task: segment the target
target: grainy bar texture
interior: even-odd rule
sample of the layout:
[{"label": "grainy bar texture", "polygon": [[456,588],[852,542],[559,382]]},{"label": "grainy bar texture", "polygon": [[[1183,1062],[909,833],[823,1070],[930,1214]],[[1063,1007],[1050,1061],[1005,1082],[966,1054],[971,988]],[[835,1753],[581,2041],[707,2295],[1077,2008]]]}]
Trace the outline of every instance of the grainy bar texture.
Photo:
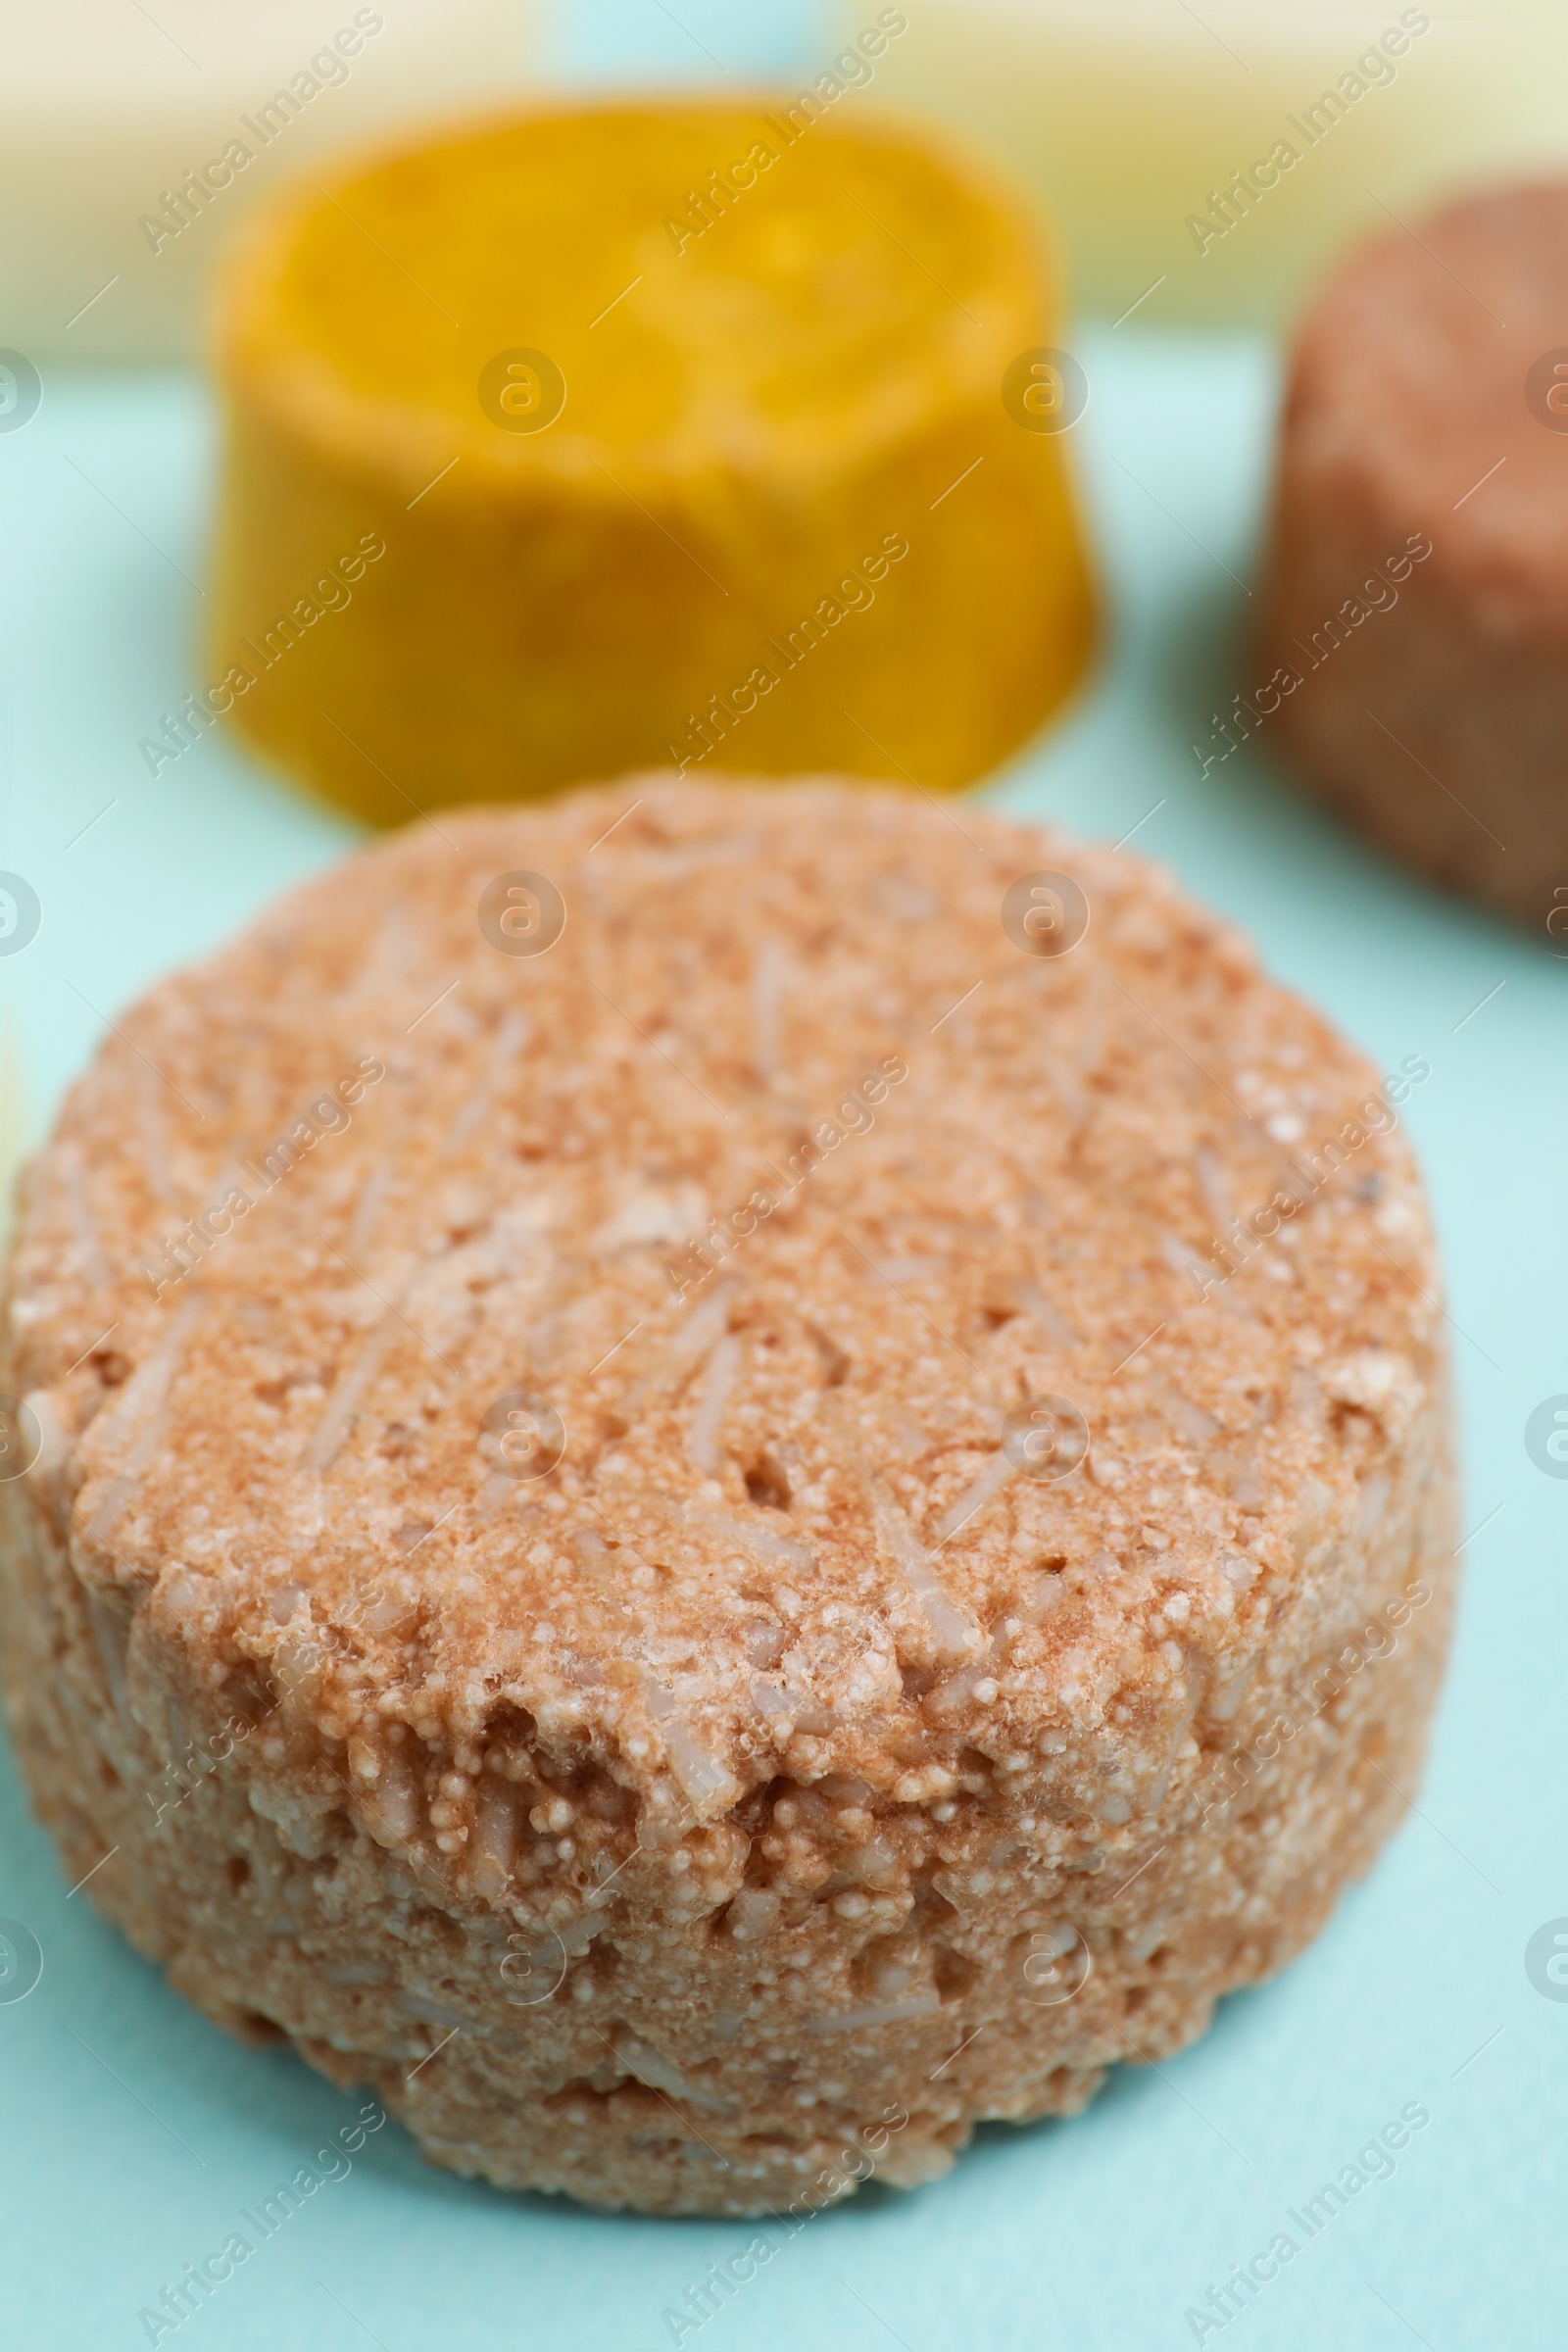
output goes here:
[{"label": "grainy bar texture", "polygon": [[[977,2120],[1073,2112],[1115,2061],[1164,2057],[1205,2030],[1216,1996],[1288,1960],[1390,1831],[1417,1772],[1448,1617],[1452,1537],[1439,1276],[1413,1161],[1369,1067],[1152,867],[1058,836],[865,788],[698,787],[645,777],[526,813],[467,813],[370,850],[287,898],[233,947],[145,998],[76,1088],[26,1184],[11,1274],[0,1386],[32,1395],[44,1450],[3,1496],[5,1669],[16,1744],[69,1874],[209,2015],[240,2032],[282,2033],[336,2082],[368,2083],[441,2164],[611,2206],[743,2212],[844,2193],[849,2134],[882,2132],[881,2177],[907,2184],[944,2170]],[[1015,882],[1066,872],[1087,902],[1088,935],[1026,929],[1001,910]],[[537,956],[539,886],[499,928],[481,895],[521,868],[561,893],[565,930]],[[1277,1238],[1221,1248],[1234,1214]]]},{"label": "grainy bar texture", "polygon": [[1274,742],[1320,791],[1410,865],[1532,924],[1561,952],[1568,909],[1568,815],[1562,746],[1568,735],[1568,182],[1491,191],[1371,243],[1332,279],[1302,326],[1295,348],[1282,432],[1262,662],[1276,666],[1260,704]]}]

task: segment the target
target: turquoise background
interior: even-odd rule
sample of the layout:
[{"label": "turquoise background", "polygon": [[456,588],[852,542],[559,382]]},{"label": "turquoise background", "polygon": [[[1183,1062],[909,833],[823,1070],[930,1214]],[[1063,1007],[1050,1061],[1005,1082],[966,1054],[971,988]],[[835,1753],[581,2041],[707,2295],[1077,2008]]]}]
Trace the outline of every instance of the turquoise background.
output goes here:
[{"label": "turquoise background", "polygon": [[[1302,799],[1250,747],[1202,778],[1190,746],[1253,674],[1245,650],[1276,393],[1276,357],[1260,341],[1140,333],[1136,324],[1076,334],[1093,398],[1074,439],[1115,612],[1105,664],[1069,718],[988,796],[1154,855],[1259,939],[1269,964],[1354,1034],[1382,1069],[1420,1054],[1434,1072],[1406,1105],[1444,1236],[1466,1442],[1466,1582],[1456,1649],[1420,1807],[1317,1944],[1278,1983],[1228,2002],[1205,2042],[1158,2071],[1127,2072],[1073,2125],[986,2129],[948,2180],[909,2196],[879,2188],[816,2220],[700,2334],[704,2352],[780,2352],[789,2345],[1112,2352],[1194,2342],[1183,2314],[1409,2101],[1432,2123],[1224,2334],[1260,2352],[1557,2346],[1563,2343],[1568,2014],[1527,1981],[1523,1948],[1540,1924],[1568,1913],[1563,1823],[1563,1531],[1568,1490],[1532,1467],[1522,1438],[1530,1409],[1568,1384],[1563,1249],[1567,965],[1391,868]],[[210,736],[153,781],[135,746],[194,684],[215,432],[205,387],[189,376],[49,374],[34,422],[2,437],[0,865],[27,875],[45,907],[38,939],[0,968],[0,1007],[22,1054],[35,1132],[112,1016],[157,973],[208,948],[286,882],[331,858],[351,836]],[[24,1921],[45,1952],[37,1990],[0,2012],[0,2343],[29,2352],[120,2352],[147,2341],[135,2315],[357,2109],[287,2055],[240,2049],[182,2005],[64,1883],[6,1760],[0,1760],[0,1915]],[[533,2352],[647,2352],[672,2341],[661,2313],[753,2233],[745,2224],[607,2219],[435,2174],[390,2125],[172,2338],[203,2347],[525,2346]],[[734,68],[784,66],[809,37],[804,11],[660,10],[636,0],[566,26],[561,63],[581,77],[710,74],[694,37]]]}]

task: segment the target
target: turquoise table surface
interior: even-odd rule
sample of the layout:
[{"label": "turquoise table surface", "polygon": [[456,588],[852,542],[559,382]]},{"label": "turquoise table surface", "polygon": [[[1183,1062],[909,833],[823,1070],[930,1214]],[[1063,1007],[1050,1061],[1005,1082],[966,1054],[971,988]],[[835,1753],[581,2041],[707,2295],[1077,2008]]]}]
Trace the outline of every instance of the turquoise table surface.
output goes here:
[{"label": "turquoise table surface", "polygon": [[[1568,964],[1396,872],[1297,794],[1252,744],[1200,772],[1212,712],[1253,682],[1244,636],[1256,595],[1277,362],[1261,342],[1138,333],[1136,323],[1075,336],[1093,393],[1075,440],[1114,613],[1104,664],[1066,720],[988,790],[990,800],[1115,841],[1126,834],[1256,936],[1271,968],[1342,1022],[1386,1071],[1416,1054],[1433,1072],[1406,1104],[1444,1238],[1466,1456],[1466,1579],[1452,1667],[1417,1809],[1317,1943],[1278,1982],[1227,2002],[1203,2043],[1157,2069],[1120,2072],[1084,2119],[1020,2131],[989,2126],[946,2181],[909,2195],[880,2188],[818,2218],[699,2332],[704,2352],[782,2352],[782,2348],[1131,2352],[1200,2340],[1186,2314],[1409,2104],[1432,2119],[1219,2336],[1261,2352],[1474,2352],[1562,2345],[1568,2305],[1568,1989],[1525,1966],[1531,1936],[1568,1912],[1563,1765],[1566,1484],[1537,1470],[1523,1443],[1531,1410],[1568,1385],[1568,1258],[1561,1244],[1568,1152]],[[0,966],[0,1009],[34,1133],[120,1008],[156,974],[206,948],[352,837],[212,735],[153,778],[136,746],[196,683],[215,429],[205,387],[190,376],[49,376],[39,416],[0,442],[5,626],[0,635],[0,867],[25,874],[44,909],[38,937]],[[0,2342],[21,2352],[125,2352],[150,2340],[137,2316],[358,2108],[287,2055],[233,2045],[178,2000],[68,1886],[0,1755],[0,1917],[24,1923],[44,1954],[36,1989],[0,2005]],[[677,2340],[664,2312],[752,2234],[746,2224],[606,2218],[436,2174],[389,2125],[177,2332],[194,2347],[528,2347],[530,2352],[649,2352]]]}]

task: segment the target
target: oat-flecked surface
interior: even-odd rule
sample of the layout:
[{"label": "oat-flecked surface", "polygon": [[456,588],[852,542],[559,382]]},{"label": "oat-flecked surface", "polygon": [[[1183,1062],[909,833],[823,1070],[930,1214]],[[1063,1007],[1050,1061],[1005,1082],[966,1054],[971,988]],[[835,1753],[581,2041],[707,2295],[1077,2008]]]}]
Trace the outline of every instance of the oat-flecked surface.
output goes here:
[{"label": "oat-flecked surface", "polygon": [[[1280,1965],[1370,1859],[1416,1773],[1446,1635],[1452,1543],[1439,1274],[1412,1159],[1374,1073],[1216,921],[1139,860],[920,798],[814,784],[783,790],[637,779],[535,810],[466,813],[381,843],[288,897],[235,944],[125,1014],[27,1177],[10,1274],[0,1389],[29,1396],[42,1453],[1,1495],[7,1696],[20,1754],[74,1880],[118,1845],[87,1890],[213,2016],[376,2088],[441,2163],[611,2205],[739,2212],[845,2190],[845,2135],[882,2130],[881,2177],[910,2182],[943,2169],[977,2118],[1071,2112],[1110,2061],[1164,2055],[1203,2030],[1217,1994]],[[1008,887],[1042,868],[1069,874],[1088,901],[1088,934],[1059,956],[1023,953],[1001,918]],[[555,884],[567,920],[546,954],[503,953],[476,914],[494,877],[523,869]]]}]

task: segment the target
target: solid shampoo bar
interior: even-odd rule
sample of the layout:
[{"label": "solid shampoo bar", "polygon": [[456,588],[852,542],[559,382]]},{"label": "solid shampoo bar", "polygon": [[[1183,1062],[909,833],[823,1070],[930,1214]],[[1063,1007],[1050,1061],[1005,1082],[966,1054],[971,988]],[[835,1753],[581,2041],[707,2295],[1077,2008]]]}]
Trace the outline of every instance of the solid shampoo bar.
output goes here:
[{"label": "solid shampoo bar", "polygon": [[385,822],[435,803],[513,798],[655,761],[703,772],[843,769],[957,787],[984,773],[1028,736],[1073,685],[1090,649],[1092,607],[1062,450],[1083,383],[1053,342],[1056,300],[1031,231],[997,190],[909,135],[847,118],[822,78],[815,95],[743,111],[702,103],[528,115],[383,157],[274,211],[254,235],[228,284],[218,337],[227,437],[211,692],[259,750],[329,798]]},{"label": "solid shampoo bar", "polygon": [[1269,569],[1254,674],[1267,682],[1253,715],[1273,726],[1266,736],[1310,786],[1404,863],[1523,922],[1546,952],[1561,954],[1568,911],[1568,795],[1563,782],[1568,728],[1568,181],[1557,179],[1472,191],[1408,232],[1400,225],[1352,256],[1325,288],[1296,336],[1281,428]]},{"label": "solid shampoo bar", "polygon": [[[641,775],[535,808],[467,810],[364,848],[122,1014],[27,1172],[0,1292],[0,1377],[20,1449],[0,1487],[0,1659],[13,1747],[64,1872],[209,2019],[373,2093],[434,2162],[499,2184],[651,2212],[807,2217],[871,2179],[908,2187],[947,2171],[978,2123],[1076,2114],[1114,2063],[1164,2063],[1205,2032],[1219,1997],[1274,1974],[1317,1933],[1414,1799],[1458,1569],[1442,1273],[1395,1080],[1384,1082],[1229,929],[1137,858],[904,791],[806,779],[786,790]],[[1037,2193],[992,2150],[978,2193]]]}]

